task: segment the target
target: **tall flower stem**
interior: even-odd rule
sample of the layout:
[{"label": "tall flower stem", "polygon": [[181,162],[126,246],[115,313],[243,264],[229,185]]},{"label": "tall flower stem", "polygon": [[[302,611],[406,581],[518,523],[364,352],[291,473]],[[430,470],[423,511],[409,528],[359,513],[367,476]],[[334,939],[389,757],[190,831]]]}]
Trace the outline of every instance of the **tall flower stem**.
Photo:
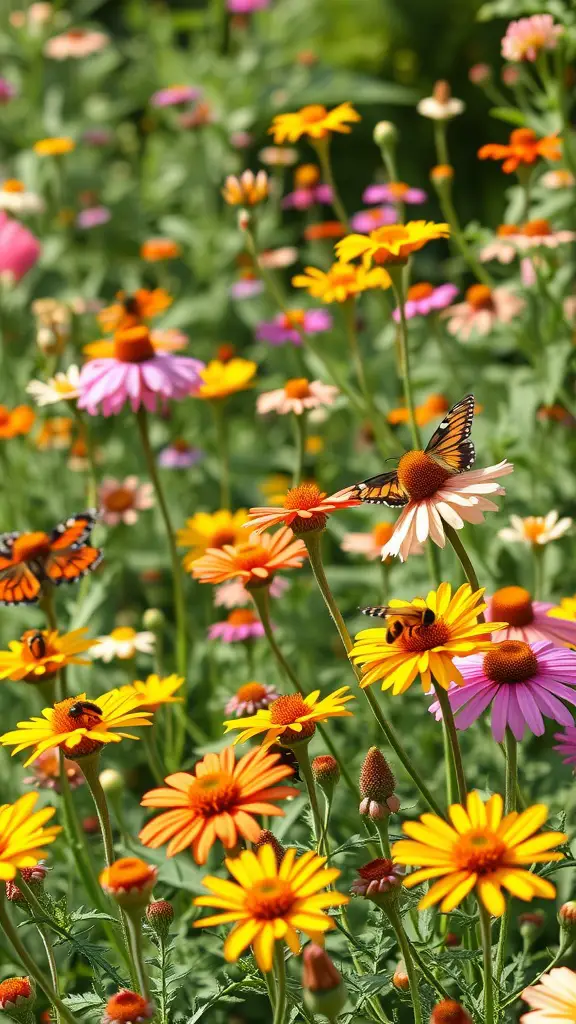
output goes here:
[{"label": "tall flower stem", "polygon": [[289,745],[296,758],[305,783],[311,807],[314,825],[314,840],[317,850],[317,854],[321,853],[323,837],[323,831],[322,818],[314,780],[312,773],[308,750],[308,744],[309,740],[303,740]]},{"label": "tall flower stem", "polygon": [[4,894],[4,886],[0,892],[0,924],[8,940],[27,971],[58,1012],[61,1018],[69,1024],[77,1024],[76,1019],[71,1013],[55,990],[51,982],[38,967],[33,957],[29,955],[23,944],[21,942],[17,930],[14,926],[7,912]]},{"label": "tall flower stem", "polygon": [[386,905],[385,912],[395,933],[402,955],[406,968],[409,980],[410,992],[414,1013],[414,1024],[422,1024],[422,1012],[418,981],[418,974],[416,970],[412,956],[412,951],[399,915],[396,909],[391,902]]},{"label": "tall flower stem", "polygon": [[87,849],[76,813],[64,762],[64,754],[60,750],[60,777],[59,782],[64,824],[68,844],[73,856],[78,872],[87,894],[98,909],[104,912],[108,909],[96,876],[89,853]]},{"label": "tall flower stem", "polygon": [[140,994],[149,1000],[149,984],[143,958],[142,943],[141,908],[129,911],[125,914],[131,958],[135,968]]},{"label": "tall flower stem", "polygon": [[220,469],[220,500],[221,508],[226,509],[230,509],[230,469],[229,454],[228,431],[224,403],[220,400],[214,400],[211,404],[214,416]]},{"label": "tall flower stem", "polygon": [[[445,533],[461,564],[464,574],[473,592],[477,592],[480,588],[477,576],[472,563],[463,545],[458,532],[445,521],[444,526]],[[486,621],[482,613],[478,618],[480,622]]]},{"label": "tall flower stem", "polygon": [[[505,815],[517,810],[518,778],[517,755],[517,742],[511,730],[507,726],[505,736],[506,777],[505,782]],[[501,919],[496,961],[496,979],[499,983],[504,968],[510,919],[510,901],[508,901]]]},{"label": "tall flower stem", "polygon": [[[466,806],[467,789],[460,747],[453,712],[449,700],[447,691],[434,679],[433,684],[442,712],[443,721],[445,724],[453,766],[456,778],[459,800],[462,805]],[[447,774],[450,768],[447,764]]]},{"label": "tall flower stem", "polygon": [[405,303],[403,279],[403,265],[387,267],[392,280],[392,285],[399,310],[400,320],[399,338],[400,342],[400,373],[403,385],[405,403],[408,410],[411,435],[414,448],[420,450],[422,446],[419,428],[416,420],[414,399],[413,395],[411,377],[408,326],[405,311]]},{"label": "tall flower stem", "polygon": [[286,976],[284,955],[282,943],[277,942],[275,952],[276,1003],[274,1014],[273,1024],[285,1024],[287,1003]]},{"label": "tall flower stem", "polygon": [[387,814],[383,819],[376,819],[375,822],[379,835],[382,852],[383,857],[389,859],[391,855],[389,836],[389,818]]},{"label": "tall flower stem", "polygon": [[321,169],[324,183],[330,186],[332,193],[332,206],[338,218],[347,230],[349,230],[349,222],[347,213],[335,182],[330,156],[330,144],[329,135],[323,138],[311,141],[317,154]]},{"label": "tall flower stem", "polygon": [[294,487],[298,486],[302,480],[306,447],[306,437],[307,419],[306,410],[299,415],[295,414],[292,415],[294,429],[295,445],[295,458],[292,485]]},{"label": "tall flower stem", "polygon": [[[54,990],[58,994],[60,994],[60,986],[56,961],[53,948],[50,942],[45,926],[41,923],[46,916],[44,909],[37,898],[31,886],[29,886],[21,875],[18,877],[18,886],[25,895],[30,908],[34,911],[35,917],[35,925],[43,945],[48,963],[51,982]],[[55,1016],[56,1024],[60,1023],[60,1016],[57,1006],[55,1009]]]},{"label": "tall flower stem", "polygon": [[491,923],[489,913],[480,901],[479,906],[480,925],[482,938],[484,982],[484,1024],[494,1024],[494,989],[492,965]]},{"label": "tall flower stem", "polygon": [[[342,616],[331,591],[323,566],[321,551],[321,532],[312,532],[302,535],[308,551],[313,573],[327,608],[335,625],[347,654],[352,650],[353,644]],[[362,688],[369,705],[387,740],[429,807],[440,817],[445,816],[412,763],[390,724],[386,721],[374,696],[368,688]],[[352,666],[359,683],[362,678],[361,673],[356,667]]]},{"label": "tall flower stem", "polygon": [[364,399],[367,416],[372,427],[380,449],[384,451],[388,450],[395,451],[397,447],[397,441],[387,422],[382,416],[377,407],[370,387],[359,343],[356,325],[356,304],[353,297],[342,304],[342,309],[350,352],[357,380]]}]

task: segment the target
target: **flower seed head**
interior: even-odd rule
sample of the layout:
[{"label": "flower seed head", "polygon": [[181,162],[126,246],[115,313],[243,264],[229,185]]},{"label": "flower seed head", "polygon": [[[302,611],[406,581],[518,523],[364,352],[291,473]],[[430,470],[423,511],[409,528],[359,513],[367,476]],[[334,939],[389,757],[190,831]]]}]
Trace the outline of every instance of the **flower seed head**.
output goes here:
[{"label": "flower seed head", "polygon": [[257,840],[254,842],[253,846],[254,852],[266,845],[270,845],[274,852],[278,867],[279,867],[284,857],[285,849],[276,837],[270,830],[264,829],[261,832]]},{"label": "flower seed head", "polygon": [[377,747],[373,745],[367,753],[362,766],[359,783],[361,797],[384,804],[389,797],[393,796],[396,785],[396,780],[384,756]]},{"label": "flower seed head", "polygon": [[430,1018],[430,1024],[473,1024],[472,1019],[468,1013],[461,1004],[454,1000],[446,999],[438,1003],[433,1009]]},{"label": "flower seed head", "polygon": [[340,768],[335,758],[331,755],[318,755],[312,760],[311,765],[312,773],[315,781],[320,788],[325,792],[331,794],[335,785],[337,784],[340,778]]},{"label": "flower seed head", "polygon": [[172,904],[166,900],[158,900],[150,902],[146,909],[146,918],[151,927],[160,938],[165,939],[167,936],[172,922],[174,918],[174,910]]},{"label": "flower seed head", "polygon": [[393,974],[392,983],[394,987],[400,990],[409,990],[409,979],[404,962],[402,960],[397,966]]}]

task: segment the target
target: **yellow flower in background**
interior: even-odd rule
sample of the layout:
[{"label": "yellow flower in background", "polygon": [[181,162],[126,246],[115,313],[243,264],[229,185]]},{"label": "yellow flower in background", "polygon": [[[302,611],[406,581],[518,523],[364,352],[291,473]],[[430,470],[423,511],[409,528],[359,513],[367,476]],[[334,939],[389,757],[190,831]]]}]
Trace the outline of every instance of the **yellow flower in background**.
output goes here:
[{"label": "yellow flower in background", "polygon": [[38,799],[38,793],[32,792],[21,797],[13,804],[0,805],[0,879],[6,881],[15,879],[18,869],[34,867],[48,855],[44,848],[53,842],[61,830],[60,826],[54,825],[44,828],[45,823],[55,814],[55,807],[46,807],[37,811],[33,810]]},{"label": "yellow flower in background", "polygon": [[174,693],[184,684],[184,678],[175,674],[165,677],[161,677],[156,674],[150,674],[145,681],[137,680],[132,683],[120,688],[120,692],[126,694],[132,694],[139,699],[138,707],[154,713],[163,704],[183,703],[183,697],[174,697]]},{"label": "yellow flower in background", "polygon": [[341,875],[338,868],[325,868],[326,859],[309,850],[298,859],[296,849],[288,848],[279,866],[273,847],[266,843],[255,852],[243,850],[237,858],[225,860],[225,866],[235,882],[211,876],[204,878],[203,883],[212,895],[195,897],[195,906],[216,907],[222,912],[194,923],[194,928],[207,927],[237,921],[224,944],[224,957],[229,962],[235,962],[249,945],[253,945],[254,954],[261,971],[271,971],[276,941],[285,942],[296,956],[301,951],[297,930],[301,930],[316,941],[321,934],[335,927],[335,922],[323,911],[328,907],[341,906],[349,902],[349,897],[334,890],[321,892]]},{"label": "yellow flower in background", "polygon": [[252,380],[257,370],[257,364],[253,361],[240,358],[234,358],[226,362],[212,359],[200,373],[200,377],[203,382],[194,393],[194,397],[209,399],[221,399],[252,386]]},{"label": "yellow flower in background", "polygon": [[27,630],[18,641],[10,641],[8,651],[0,651],[0,679],[9,679],[16,681],[36,682],[40,683],[56,674],[64,665],[73,664],[90,665],[90,660],[77,657],[77,655],[86,651],[92,646],[93,640],[87,638],[87,628],[82,628],[60,636],[57,630]]},{"label": "yellow flower in background", "polygon": [[284,695],[274,700],[266,709],[259,709],[257,715],[225,721],[226,732],[236,729],[242,729],[241,734],[234,740],[236,744],[266,733],[262,744],[266,746],[277,742],[281,736],[283,745],[310,739],[315,732],[316,722],[324,722],[333,717],[352,717],[353,713],[346,709],[344,705],[355,697],[349,692],[349,686],[343,686],[326,697],[319,700],[320,690],[314,691],[304,697],[299,694]]},{"label": "yellow flower in background", "polygon": [[34,151],[39,155],[57,156],[66,154],[75,150],[75,143],[73,139],[69,137],[49,137],[36,142],[33,147]]},{"label": "yellow flower in background", "polygon": [[199,512],[187,520],[185,526],[177,531],[176,539],[178,546],[191,549],[184,555],[183,564],[186,569],[190,570],[194,562],[204,554],[208,548],[222,548],[226,545],[235,545],[246,541],[246,534],[242,527],[248,520],[247,510],[241,509],[233,513],[226,510],[220,510],[213,513]]},{"label": "yellow flower in background", "polygon": [[306,267],[303,274],[295,275],[292,279],[292,286],[306,289],[311,297],[319,299],[326,303],[338,302],[342,303],[354,296],[366,290],[374,288],[388,288],[391,284],[391,279],[387,271],[382,268],[374,268],[368,271],[362,266],[336,262],[326,271],[310,266]]},{"label": "yellow flower in background", "polygon": [[405,693],[419,674],[425,693],[431,688],[433,679],[446,690],[452,682],[463,685],[464,681],[459,670],[452,664],[455,656],[463,657],[488,650],[492,647],[491,632],[504,628],[508,624],[501,622],[479,623],[478,616],[487,607],[483,600],[484,589],[473,593],[469,584],[463,584],[452,597],[452,587],[447,583],[441,583],[437,590],[431,590],[426,599],[416,598],[410,602],[395,599],[390,602],[391,610],[401,623],[403,609],[422,609],[423,616],[427,609],[432,622],[418,624],[412,616],[407,623],[412,629],[403,629],[393,642],[388,641],[389,626],[363,630],[356,635],[354,645],[349,655],[353,663],[363,666],[363,676],[360,684],[363,688],[381,679],[383,691],[392,687],[393,694]]},{"label": "yellow flower in background", "polygon": [[240,176],[230,175],[226,179],[222,194],[225,201],[228,205],[236,205],[251,206],[256,205],[268,197],[268,177],[265,171],[261,170],[255,175],[252,171],[246,170]]},{"label": "yellow flower in background", "polygon": [[419,909],[424,910],[440,902],[441,912],[449,913],[475,888],[477,898],[493,916],[501,916],[506,908],[502,887],[523,901],[531,901],[533,897],[551,899],[555,896],[555,887],[548,881],[521,866],[564,859],[562,853],[552,851],[554,847],[568,840],[564,833],[549,831],[534,835],[546,822],[548,808],[541,804],[530,807],[520,814],[513,812],[502,818],[503,802],[500,795],[492,795],[485,805],[476,791],[468,794],[466,808],[458,804],[448,807],[451,824],[429,813],[423,814],[418,822],[405,822],[401,828],[411,838],[393,843],[392,854],[396,864],[421,867],[405,878],[404,885],[409,888],[432,879],[438,879],[419,902]]},{"label": "yellow flower in background", "polygon": [[268,476],[261,481],[259,485],[259,489],[263,496],[268,499],[269,503],[273,505],[278,505],[282,503],[289,488],[291,483],[291,479],[287,474],[277,473]]},{"label": "yellow flower in background", "polygon": [[133,693],[127,694],[116,689],[98,697],[95,701],[87,701],[85,692],[74,698],[68,698],[42,711],[43,718],[36,718],[18,723],[17,728],[0,736],[0,743],[4,746],[15,746],[13,756],[29,747],[35,748],[24,766],[29,765],[50,747],[60,747],[67,757],[75,760],[89,754],[97,753],[105,743],[119,743],[123,738],[134,739],[139,738],[120,730],[124,728],[150,725],[151,712],[141,710],[140,698]]},{"label": "yellow flower in background", "polygon": [[560,605],[550,609],[547,613],[549,616],[561,618],[561,619],[576,620],[576,595],[572,597],[561,598]]},{"label": "yellow flower in background", "polygon": [[420,250],[429,242],[437,239],[448,238],[450,234],[449,224],[428,222],[423,221],[411,221],[404,225],[398,224],[377,228],[367,235],[353,234],[347,236],[337,243],[336,250],[339,259],[346,263],[361,256],[364,267],[368,269],[374,262],[378,264],[394,264],[405,263],[413,252]]},{"label": "yellow flower in background", "polygon": [[309,105],[294,113],[281,114],[274,117],[269,133],[273,135],[275,144],[280,144],[286,141],[294,142],[303,136],[307,136],[313,140],[323,139],[333,132],[346,134],[350,133],[351,129],[346,122],[359,122],[361,117],[348,101],[329,111],[325,106],[318,104]]}]

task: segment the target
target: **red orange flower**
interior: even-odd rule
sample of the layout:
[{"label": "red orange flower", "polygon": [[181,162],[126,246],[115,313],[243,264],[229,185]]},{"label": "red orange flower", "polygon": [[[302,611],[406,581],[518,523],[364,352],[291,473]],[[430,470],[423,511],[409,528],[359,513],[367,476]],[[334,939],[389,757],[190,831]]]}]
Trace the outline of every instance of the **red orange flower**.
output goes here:
[{"label": "red orange flower", "polygon": [[272,534],[265,534],[260,537],[256,534],[251,534],[247,543],[234,546],[224,545],[221,549],[209,548],[204,556],[196,560],[191,567],[192,575],[203,583],[219,583],[239,577],[246,587],[269,585],[277,571],[292,568],[300,568],[307,553],[304,543],[300,540],[295,540],[292,532],[285,527]]},{"label": "red orange flower", "polygon": [[502,170],[506,173],[511,173],[515,171],[521,166],[532,166],[541,157],[551,160],[559,160],[561,153],[560,142],[556,134],[538,139],[536,133],[530,128],[519,128],[512,131],[507,145],[489,143],[481,147],[478,153],[479,159],[486,159],[503,160]]},{"label": "red orange flower", "polygon": [[323,529],[327,521],[327,514],[341,509],[358,506],[361,500],[350,496],[350,488],[339,491],[328,497],[318,487],[314,482],[306,482],[287,491],[283,507],[254,507],[249,510],[250,522],[244,525],[252,528],[255,534],[260,534],[269,527],[281,523],[291,527],[294,534]]}]

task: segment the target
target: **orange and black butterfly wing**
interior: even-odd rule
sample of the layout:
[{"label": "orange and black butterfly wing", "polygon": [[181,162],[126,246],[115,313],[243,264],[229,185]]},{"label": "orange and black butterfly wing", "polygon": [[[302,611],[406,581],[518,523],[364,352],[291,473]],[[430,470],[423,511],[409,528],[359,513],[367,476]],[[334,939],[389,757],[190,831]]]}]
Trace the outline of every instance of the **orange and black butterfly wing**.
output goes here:
[{"label": "orange and black butterfly wing", "polygon": [[102,559],[102,551],[89,543],[91,531],[97,520],[97,513],[91,510],[73,516],[55,527],[52,532],[50,551],[44,567],[45,576],[56,585],[66,582],[75,582],[87,573],[95,569]]},{"label": "orange and black butterfly wing", "polygon": [[374,504],[383,504],[393,507],[399,507],[405,505],[408,501],[408,497],[400,485],[396,471],[391,471],[373,477],[354,485],[354,493],[362,502]]},{"label": "orange and black butterfly wing", "polygon": [[437,428],[425,449],[427,453],[452,474],[457,474],[470,469],[475,461],[475,449],[470,437],[472,427],[475,405],[474,395],[469,394],[462,400],[451,408]]},{"label": "orange and black butterfly wing", "polygon": [[12,556],[12,547],[14,539],[20,535],[16,533],[5,533],[0,535],[0,603],[5,605],[30,604],[37,602],[41,588],[41,582],[32,570],[26,563],[14,560]]}]

